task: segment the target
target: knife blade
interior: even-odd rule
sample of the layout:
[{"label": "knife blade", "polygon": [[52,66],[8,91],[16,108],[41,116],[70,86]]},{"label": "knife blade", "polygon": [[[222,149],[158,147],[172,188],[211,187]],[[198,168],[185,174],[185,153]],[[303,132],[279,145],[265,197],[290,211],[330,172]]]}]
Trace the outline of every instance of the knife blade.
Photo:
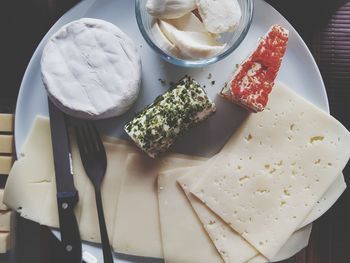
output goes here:
[{"label": "knife blade", "polygon": [[65,121],[65,114],[61,111],[48,99],[52,145],[56,183],[59,223],[61,235],[61,242],[66,253],[67,261],[73,263],[82,262],[82,251],[80,234],[76,218],[75,219],[74,208],[78,201],[78,192],[74,186],[72,164],[68,134]]}]

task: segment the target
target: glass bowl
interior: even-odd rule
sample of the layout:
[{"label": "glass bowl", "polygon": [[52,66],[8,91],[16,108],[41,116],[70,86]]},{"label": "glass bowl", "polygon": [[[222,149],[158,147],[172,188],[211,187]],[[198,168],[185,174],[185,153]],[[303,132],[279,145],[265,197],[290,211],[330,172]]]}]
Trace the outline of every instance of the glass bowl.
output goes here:
[{"label": "glass bowl", "polygon": [[208,58],[194,59],[185,59],[179,58],[170,53],[160,48],[154,38],[151,28],[155,18],[148,14],[146,7],[147,0],[136,0],[135,5],[135,11],[137,23],[142,35],[151,48],[165,60],[173,64],[184,67],[203,67],[221,60],[230,54],[238,47],[245,37],[250,27],[252,21],[254,4],[254,0],[237,0],[241,8],[242,16],[239,24],[235,31],[221,34],[221,42],[225,43],[226,47],[219,53],[214,56]]}]

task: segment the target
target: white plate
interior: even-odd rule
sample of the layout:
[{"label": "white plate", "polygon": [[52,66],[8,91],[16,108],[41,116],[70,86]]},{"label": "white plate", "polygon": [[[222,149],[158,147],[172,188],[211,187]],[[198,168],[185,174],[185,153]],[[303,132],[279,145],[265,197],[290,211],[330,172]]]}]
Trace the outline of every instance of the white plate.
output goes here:
[{"label": "white plate", "polygon": [[[217,113],[206,122],[193,129],[178,142],[174,150],[183,153],[211,156],[221,148],[224,143],[237,127],[245,115],[245,111],[226,102],[216,96],[217,92],[232,75],[235,69],[235,65],[240,63],[256,46],[258,38],[265,34],[272,24],[281,24],[290,30],[290,38],[287,50],[278,79],[323,110],[329,112],[327,97],[321,75],[311,54],[302,39],[286,20],[273,8],[261,0],[256,0],[253,22],[247,36],[238,49],[225,59],[204,69],[194,69],[180,68],[163,61],[151,50],[143,39],[139,31],[134,14],[134,1],[130,0],[85,0],[66,13],[49,31],[39,45],[28,66],[22,82],[16,108],[15,137],[15,145],[18,153],[24,142],[36,115],[48,116],[46,92],[41,81],[40,72],[40,62],[42,50],[48,38],[63,25],[73,20],[83,17],[90,17],[104,19],[115,24],[131,37],[139,47],[142,59],[143,74],[142,79],[142,88],[139,99],[133,108],[126,114],[121,117],[97,122],[100,130],[109,135],[126,138],[125,134],[122,129],[126,121],[130,120],[134,113],[153,101],[156,96],[165,92],[168,86],[162,86],[158,79],[175,82],[186,74],[193,77],[206,87],[209,96],[215,100],[218,109]],[[103,262],[100,249],[96,246],[84,243],[84,249],[99,257],[99,262]],[[117,262],[155,262],[155,259],[144,259],[140,260],[130,257],[124,257]],[[215,79],[215,86],[209,83]],[[209,72],[213,77],[208,79]]]}]

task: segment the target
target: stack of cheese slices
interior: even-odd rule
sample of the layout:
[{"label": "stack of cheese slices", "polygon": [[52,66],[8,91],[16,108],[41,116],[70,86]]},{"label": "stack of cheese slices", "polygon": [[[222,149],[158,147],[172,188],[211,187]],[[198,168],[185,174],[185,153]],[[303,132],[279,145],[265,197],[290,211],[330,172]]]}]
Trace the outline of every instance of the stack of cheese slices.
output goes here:
[{"label": "stack of cheese slices", "polygon": [[[323,199],[332,198],[328,189],[335,190],[337,199],[345,187],[341,172],[349,159],[350,151],[350,134],[340,123],[299,96],[282,84],[276,84],[266,108],[262,113],[249,115],[219,153],[208,160],[199,157],[174,154],[168,154],[156,159],[151,159],[134,147],[115,139],[106,138],[105,143],[109,163],[102,190],[107,227],[114,250],[119,253],[158,258],[164,258],[166,262],[267,262],[291,256],[307,244],[307,238],[311,228],[306,225],[322,214]],[[58,227],[58,220],[50,133],[48,121],[43,118],[38,118],[12,170],[6,187],[4,201],[10,207],[16,210],[24,217],[52,227]],[[93,190],[85,174],[74,139],[72,137],[72,151],[75,184],[80,196],[76,212],[82,238],[87,241],[100,242]]]},{"label": "stack of cheese slices", "polygon": [[14,121],[14,115],[10,113],[0,113],[0,177],[1,181],[0,198],[0,254],[6,253],[10,250],[11,246],[11,221],[13,213],[10,210],[3,202],[4,189],[3,188],[13,163],[13,143]]}]

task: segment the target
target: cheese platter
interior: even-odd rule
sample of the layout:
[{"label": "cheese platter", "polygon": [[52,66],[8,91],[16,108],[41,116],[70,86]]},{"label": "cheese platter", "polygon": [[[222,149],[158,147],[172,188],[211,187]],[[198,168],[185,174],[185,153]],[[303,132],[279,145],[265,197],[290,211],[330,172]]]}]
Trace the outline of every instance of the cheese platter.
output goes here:
[{"label": "cheese platter", "polygon": [[[343,164],[347,162],[349,153],[341,147],[340,140],[345,146],[349,143],[348,133],[336,120],[330,117],[326,92],[319,70],[308,48],[293,27],[275,10],[262,0],[255,0],[251,23],[245,37],[233,52],[217,61],[193,68],[183,67],[168,62],[156,53],[141,34],[135,11],[137,1],[87,0],[80,3],[62,17],[43,38],[32,58],[23,79],[17,104],[15,130],[16,147],[19,159],[12,172],[5,195],[5,200],[12,209],[17,209],[25,217],[56,229],[58,225],[51,172],[51,159],[42,165],[34,178],[22,176],[30,160],[39,162],[39,158],[29,159],[31,155],[48,156],[51,150],[44,143],[51,140],[46,133],[48,125],[47,89],[55,104],[66,113],[95,120],[100,132],[105,135],[105,148],[111,164],[102,187],[105,191],[102,197],[107,206],[106,219],[116,262],[162,262],[162,257],[167,262],[262,262],[282,260],[291,257],[307,245],[311,229],[311,223],[331,207],[346,187],[341,171]],[[281,30],[284,48],[278,55],[280,60],[269,83],[262,107],[252,108],[237,97],[233,100],[230,88],[240,82],[235,80],[264,35],[275,30]],[[156,24],[172,44],[171,49],[186,55],[186,59],[212,55],[227,48],[225,43],[218,50],[217,26],[208,26],[210,15],[203,6],[206,1],[197,1],[201,12],[178,22],[161,17]],[[95,227],[98,221],[94,211],[92,188],[84,177],[73,139],[72,148],[74,179],[81,198],[76,208],[84,250],[103,263],[99,235]],[[111,49],[106,32],[89,34],[88,40],[77,38],[84,47],[83,57],[86,68],[82,69],[76,62],[81,59],[68,45],[78,45],[76,40],[63,41],[67,34],[83,35],[95,29],[118,27],[115,35],[134,50],[127,52],[121,43],[124,54]],[[305,191],[312,189],[304,206],[292,211],[301,217],[297,222],[286,222],[286,213],[281,211],[290,199],[294,207],[300,200],[291,198],[294,188],[299,190],[303,187]],[[123,89],[105,96],[93,95],[88,87],[110,80],[122,87],[130,87],[129,79],[135,78],[131,88],[134,92],[132,98],[126,97]],[[16,197],[13,192],[17,189],[12,178],[22,181],[23,186],[34,181],[48,184],[35,186],[39,195],[46,195],[47,199],[44,203],[34,196],[28,205],[25,197]],[[269,179],[270,184],[275,186],[270,189],[261,178],[251,179],[258,171],[264,175],[290,173],[289,179]],[[54,68],[58,55],[48,48],[47,43],[54,43],[67,57],[61,68]],[[202,24],[201,19],[213,33],[185,31],[193,25],[184,25],[184,20]],[[277,195],[265,198],[270,205],[280,201],[278,212],[254,199],[255,192],[262,196],[271,192]],[[250,194],[235,196],[250,179],[253,185],[263,185]],[[260,66],[247,71],[250,77],[270,66],[271,58],[266,65],[255,55],[255,60]],[[203,175],[193,187],[186,188],[190,181],[186,176],[197,169]],[[279,222],[287,229],[280,236],[275,235],[267,220]],[[238,169],[235,174],[241,176],[238,182],[225,182],[231,165]],[[91,60],[88,55],[95,39],[107,54],[93,53]],[[320,172],[321,176],[311,174],[317,183],[314,189],[301,171]],[[224,183],[230,187],[226,194],[231,198],[221,196],[214,186]],[[116,65],[116,78],[103,78],[110,68],[104,65]],[[187,230],[193,234],[192,247],[182,242]],[[316,168],[310,170],[306,164],[295,161],[297,155],[311,162]],[[179,31],[192,44],[184,46],[177,37]],[[311,139],[302,151],[304,137],[297,134],[300,130]],[[338,158],[331,157],[333,146],[343,154]],[[221,170],[222,177],[215,178],[209,171]],[[327,173],[317,169],[324,165],[331,172],[325,181]],[[272,162],[259,166],[265,154]],[[226,21],[225,30],[231,30],[235,22]],[[240,200],[234,212],[228,204]],[[264,222],[267,231],[259,231],[259,222]],[[316,129],[324,130],[324,134],[307,133]],[[68,28],[75,23],[85,23],[83,27]],[[300,172],[300,184],[291,181]],[[308,150],[315,145],[322,153],[319,158],[316,150]],[[73,89],[78,80],[80,92],[76,94]],[[69,104],[75,96],[79,98],[79,104]],[[310,122],[312,118],[323,120],[322,124]],[[279,201],[278,190],[284,191],[284,197]],[[207,257],[197,252],[206,247]],[[116,176],[111,167],[120,170],[120,176]],[[39,139],[42,149],[34,151]],[[67,82],[64,93],[59,85]],[[280,160],[274,151],[282,150]],[[176,217],[185,219],[183,223],[176,222]],[[256,205],[268,210],[254,210]],[[110,82],[103,90],[108,94]],[[190,13],[195,6],[185,7]],[[282,139],[278,135],[292,133]],[[222,235],[230,237],[228,241],[222,239]],[[230,161],[229,157],[237,158],[237,162]],[[229,249],[235,245],[242,250]],[[175,105],[169,112],[169,103]],[[260,215],[254,218],[252,210]],[[111,102],[113,110],[106,108]],[[174,233],[172,225],[180,232]],[[299,104],[298,113],[293,109]],[[88,103],[84,105],[85,93]],[[153,125],[157,121],[163,125]]]}]

